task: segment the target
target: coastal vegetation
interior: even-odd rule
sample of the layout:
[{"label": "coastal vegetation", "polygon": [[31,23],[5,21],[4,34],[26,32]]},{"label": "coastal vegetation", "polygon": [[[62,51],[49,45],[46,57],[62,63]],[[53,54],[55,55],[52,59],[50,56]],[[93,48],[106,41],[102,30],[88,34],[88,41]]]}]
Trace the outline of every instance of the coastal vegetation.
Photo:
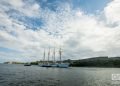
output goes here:
[{"label": "coastal vegetation", "polygon": [[79,60],[73,61],[70,65],[70,66],[77,67],[120,67],[120,57],[93,57],[95,58],[91,58]]},{"label": "coastal vegetation", "polygon": [[20,62],[12,61],[7,61],[9,62],[4,62],[4,64],[24,64],[24,62]]},{"label": "coastal vegetation", "polygon": [[[120,67],[120,57],[111,57],[103,56],[105,57],[102,56],[100,57],[94,57],[85,59],[73,60],[67,59],[69,60],[64,60],[63,63],[69,63],[71,67]],[[37,64],[42,63],[45,61],[36,61],[34,62],[28,62],[32,65],[39,65]],[[22,62],[3,62],[6,64],[25,64]],[[52,63],[52,61],[49,61],[49,63]],[[59,61],[56,62],[59,63]],[[46,62],[48,62],[47,60]]]}]

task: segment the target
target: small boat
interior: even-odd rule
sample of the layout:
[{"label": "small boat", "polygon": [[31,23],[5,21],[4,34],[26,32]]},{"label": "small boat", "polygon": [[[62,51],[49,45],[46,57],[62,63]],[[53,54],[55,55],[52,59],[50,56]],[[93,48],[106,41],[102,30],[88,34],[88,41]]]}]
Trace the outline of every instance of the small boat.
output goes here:
[{"label": "small boat", "polygon": [[31,63],[25,63],[24,66],[31,66]]}]

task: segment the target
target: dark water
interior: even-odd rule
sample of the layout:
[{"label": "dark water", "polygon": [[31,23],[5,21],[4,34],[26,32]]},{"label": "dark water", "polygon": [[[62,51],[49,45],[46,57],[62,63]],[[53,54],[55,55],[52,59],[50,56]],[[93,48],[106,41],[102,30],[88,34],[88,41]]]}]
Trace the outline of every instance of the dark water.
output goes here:
[{"label": "dark water", "polygon": [[120,86],[120,83],[113,83],[116,81],[112,81],[111,78],[111,74],[115,73],[120,74],[120,69],[118,68],[66,68],[68,69],[62,68],[44,68],[37,66],[30,66],[16,65],[4,64],[0,64],[0,86]]}]

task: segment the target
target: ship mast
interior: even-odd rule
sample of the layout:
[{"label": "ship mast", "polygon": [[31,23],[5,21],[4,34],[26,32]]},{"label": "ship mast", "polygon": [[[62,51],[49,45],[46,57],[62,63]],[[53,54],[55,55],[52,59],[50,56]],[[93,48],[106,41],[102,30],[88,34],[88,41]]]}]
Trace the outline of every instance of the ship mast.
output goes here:
[{"label": "ship mast", "polygon": [[53,56],[54,62],[55,64],[55,46],[54,48]]},{"label": "ship mast", "polygon": [[50,49],[49,47],[48,56],[48,64],[49,62],[50,53]]},{"label": "ship mast", "polygon": [[43,63],[45,63],[45,50],[44,48],[43,59]]},{"label": "ship mast", "polygon": [[60,60],[60,65],[61,63],[61,57],[62,55],[61,46],[59,50]]}]

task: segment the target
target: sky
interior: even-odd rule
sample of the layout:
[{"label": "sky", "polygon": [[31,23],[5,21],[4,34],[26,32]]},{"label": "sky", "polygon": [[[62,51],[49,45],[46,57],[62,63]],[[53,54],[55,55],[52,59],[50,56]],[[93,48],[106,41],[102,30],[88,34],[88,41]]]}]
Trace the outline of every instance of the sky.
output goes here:
[{"label": "sky", "polygon": [[120,0],[0,0],[0,62],[11,61],[19,61],[23,62],[32,61],[42,60],[43,58],[43,53],[45,48],[46,55],[48,53],[49,47],[51,52],[50,55],[50,59],[52,59],[54,46],[56,50],[56,59],[59,59],[59,55],[58,53],[60,46],[62,50],[62,59],[81,59],[100,56],[107,56],[111,57],[116,56],[120,56],[120,17]]}]

